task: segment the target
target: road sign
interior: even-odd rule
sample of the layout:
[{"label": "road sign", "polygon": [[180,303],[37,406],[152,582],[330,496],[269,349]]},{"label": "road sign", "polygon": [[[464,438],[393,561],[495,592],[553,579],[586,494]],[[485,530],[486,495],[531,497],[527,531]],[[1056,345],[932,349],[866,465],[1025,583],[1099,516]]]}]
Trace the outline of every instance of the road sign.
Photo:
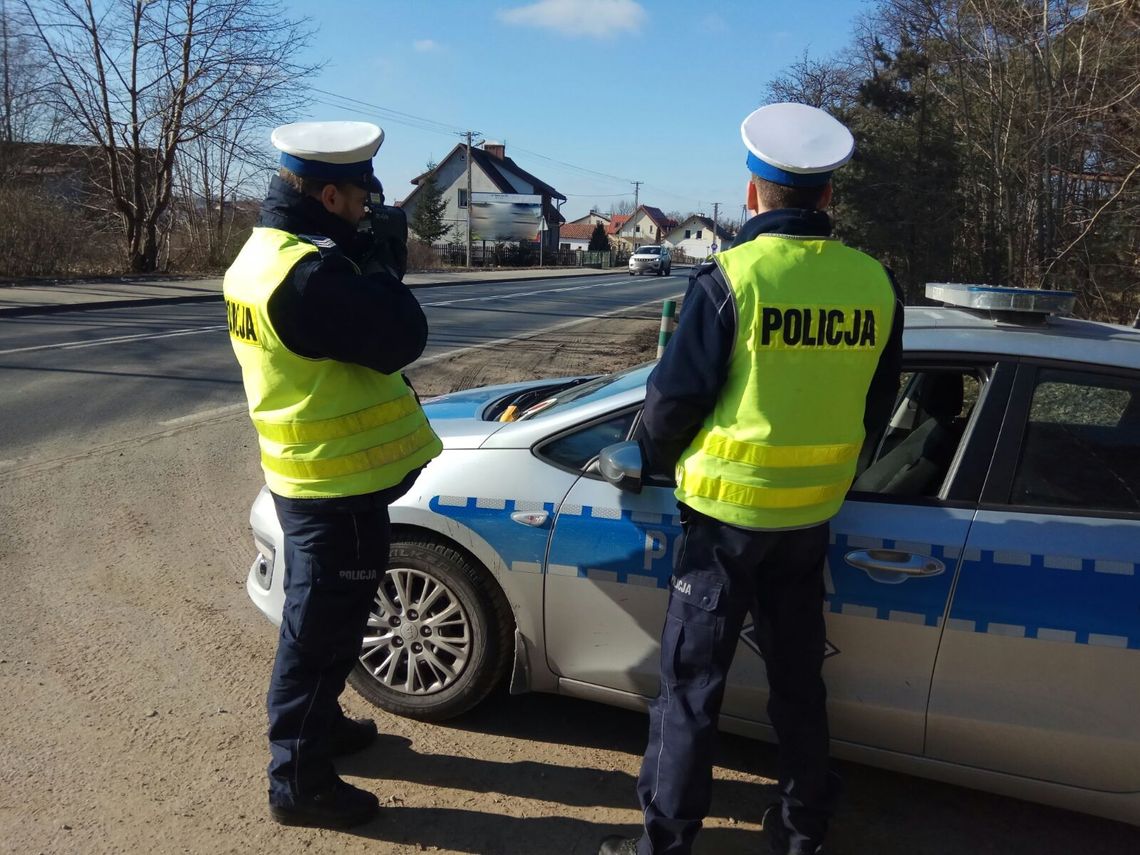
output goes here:
[{"label": "road sign", "polygon": [[715,243],[712,243],[710,247],[710,251],[713,252],[717,251],[719,245],[714,242]]}]

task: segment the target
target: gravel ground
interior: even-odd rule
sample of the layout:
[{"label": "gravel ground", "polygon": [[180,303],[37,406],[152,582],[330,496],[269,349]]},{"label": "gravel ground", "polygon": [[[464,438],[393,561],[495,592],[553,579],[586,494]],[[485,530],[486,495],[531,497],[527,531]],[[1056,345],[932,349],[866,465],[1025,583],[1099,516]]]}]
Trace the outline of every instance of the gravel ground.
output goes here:
[{"label": "gravel ground", "polygon": [[[349,689],[342,700],[351,715],[376,715],[384,736],[376,745],[341,764],[343,775],[377,793],[386,807],[378,821],[350,833],[280,828],[265,819],[264,697],[276,632],[247,601],[242,585],[253,551],[245,519],[260,482],[253,431],[244,416],[225,416],[62,456],[0,475],[0,563],[5,588],[0,603],[0,852],[324,852],[593,853],[600,837],[614,829],[635,832],[640,823],[633,786],[645,738],[644,716],[553,696],[496,697],[458,723],[427,725],[376,713]],[[1135,828],[845,763],[848,797],[836,823],[831,855],[978,855],[982,853],[1136,853],[1140,836]],[[615,369],[650,358],[655,342],[655,318],[605,320],[503,348],[472,352],[412,373],[421,394],[523,377]],[[770,793],[775,754],[768,745],[726,736],[716,774],[713,812],[697,852],[731,855],[767,851],[759,820]]]}]

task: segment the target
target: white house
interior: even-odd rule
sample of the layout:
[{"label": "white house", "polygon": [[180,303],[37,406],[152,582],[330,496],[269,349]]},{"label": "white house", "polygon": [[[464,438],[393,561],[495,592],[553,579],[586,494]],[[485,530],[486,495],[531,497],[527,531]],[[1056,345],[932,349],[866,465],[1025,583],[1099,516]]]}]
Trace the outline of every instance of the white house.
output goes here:
[{"label": "white house", "polygon": [[573,220],[567,221],[565,225],[586,224],[593,225],[600,222],[607,227],[611,221],[611,216],[592,209],[588,214]]},{"label": "white house", "polygon": [[716,251],[721,251],[730,246],[734,237],[717,223],[714,237],[714,224],[710,218],[695,214],[690,216],[670,231],[664,238],[664,243],[684,254],[701,260]]},{"label": "white house", "polygon": [[[542,196],[543,215],[547,224],[544,246],[552,250],[559,246],[559,228],[564,221],[555,202],[565,202],[567,198],[554,188],[521,168],[510,158],[506,156],[504,144],[489,141],[471,149],[471,189],[473,193],[485,192],[536,195]],[[442,242],[453,243],[466,241],[467,207],[466,144],[459,144],[431,170],[411,180],[417,186],[399,205],[404,209],[410,221],[413,217],[420,188],[428,175],[433,175],[447,202],[444,221],[454,226]]]},{"label": "white house", "polygon": [[659,244],[676,223],[664,214],[660,209],[652,206],[641,205],[630,217],[621,224],[614,236],[628,248],[633,249],[646,244]]}]

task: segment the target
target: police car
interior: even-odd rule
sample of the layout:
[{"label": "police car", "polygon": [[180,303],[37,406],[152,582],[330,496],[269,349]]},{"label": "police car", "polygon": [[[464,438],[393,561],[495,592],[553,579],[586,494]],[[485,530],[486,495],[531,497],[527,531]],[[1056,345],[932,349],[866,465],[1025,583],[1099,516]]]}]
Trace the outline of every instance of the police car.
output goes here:
[{"label": "police car", "polygon": [[[849,499],[834,522],[826,576],[828,652],[825,668],[834,751],[840,757],[1140,824],[1140,352],[1140,330],[1062,317],[1064,293],[963,286],[928,286],[928,295],[953,306],[906,309],[905,373],[893,417],[884,435],[868,441]],[[638,494],[614,485],[639,476],[621,446],[637,421],[651,364],[610,375],[488,387],[437,397],[425,406],[446,450],[392,508],[392,563],[381,586],[352,683],[366,698],[390,712],[423,719],[456,717],[508,679],[513,690],[554,692],[637,708],[658,692],[658,646],[679,524],[671,484],[647,482]],[[720,722],[726,730],[768,739],[766,680],[754,626],[744,628]],[[259,553],[248,576],[247,592],[264,614],[279,622],[283,600],[281,536],[269,495],[262,491],[250,516]]]}]

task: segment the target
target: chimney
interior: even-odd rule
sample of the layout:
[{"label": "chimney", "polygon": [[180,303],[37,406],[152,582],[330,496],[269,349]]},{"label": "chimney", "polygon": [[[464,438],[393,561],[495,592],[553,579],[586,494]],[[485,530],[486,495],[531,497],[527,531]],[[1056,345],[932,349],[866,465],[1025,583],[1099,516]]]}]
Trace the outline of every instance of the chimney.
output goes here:
[{"label": "chimney", "polygon": [[503,160],[505,156],[505,144],[500,142],[492,141],[485,141],[482,147],[485,152],[496,159]]}]

